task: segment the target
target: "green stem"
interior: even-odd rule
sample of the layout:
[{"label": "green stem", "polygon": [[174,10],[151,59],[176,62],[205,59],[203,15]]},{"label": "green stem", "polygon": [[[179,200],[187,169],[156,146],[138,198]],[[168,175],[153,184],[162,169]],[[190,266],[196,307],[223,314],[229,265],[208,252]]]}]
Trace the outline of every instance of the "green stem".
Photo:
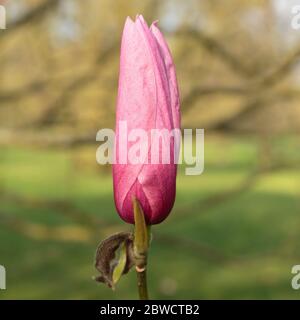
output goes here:
[{"label": "green stem", "polygon": [[134,254],[136,267],[137,277],[138,291],[140,300],[148,300],[149,298],[147,286],[147,258],[149,246],[150,238],[150,227],[146,225],[144,214],[139,202],[137,199],[133,199],[133,205],[135,222],[134,237]]},{"label": "green stem", "polygon": [[137,271],[137,279],[139,298],[141,300],[147,300],[149,299],[147,283],[147,271],[145,268],[144,271],[139,272],[137,269],[136,273]]}]

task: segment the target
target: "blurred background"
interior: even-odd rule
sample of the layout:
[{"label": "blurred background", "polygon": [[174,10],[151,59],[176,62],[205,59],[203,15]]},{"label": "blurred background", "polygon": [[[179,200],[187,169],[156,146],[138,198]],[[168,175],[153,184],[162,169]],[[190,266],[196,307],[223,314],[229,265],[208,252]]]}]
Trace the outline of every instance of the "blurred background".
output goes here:
[{"label": "blurred background", "polygon": [[120,38],[126,17],[143,14],[148,23],[159,19],[159,26],[167,38],[176,64],[182,104],[183,128],[205,128],[205,172],[199,176],[184,176],[184,165],[179,168],[177,198],[173,212],[164,223],[153,228],[153,241],[150,255],[149,282],[151,297],[159,299],[220,299],[251,298],[266,299],[286,298],[299,299],[300,293],[291,288],[291,267],[300,263],[300,139],[300,31],[292,28],[292,7],[297,1],[273,0],[225,1],[207,0],[129,0],[9,0],[0,2],[7,8],[7,29],[0,31],[0,262],[7,269],[7,291],[0,291],[0,299],[137,299],[135,272],[122,278],[115,292],[91,280],[97,273],[93,265],[96,246],[105,237],[112,233],[132,228],[119,219],[113,204],[111,167],[98,165],[94,156],[99,145],[95,140],[97,131],[102,128],[113,128],[117,90]]}]

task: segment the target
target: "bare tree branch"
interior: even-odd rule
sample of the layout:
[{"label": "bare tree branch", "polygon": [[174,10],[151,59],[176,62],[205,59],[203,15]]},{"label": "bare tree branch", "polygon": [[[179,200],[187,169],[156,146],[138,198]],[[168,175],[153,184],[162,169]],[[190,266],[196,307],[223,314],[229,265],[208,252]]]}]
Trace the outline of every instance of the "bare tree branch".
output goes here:
[{"label": "bare tree branch", "polygon": [[190,239],[186,237],[179,236],[175,236],[168,234],[154,233],[154,239],[165,245],[172,247],[180,247],[184,250],[188,250],[193,252],[194,254],[198,254],[202,257],[216,262],[223,263],[229,260],[229,257],[217,249],[202,243]]},{"label": "bare tree branch", "polygon": [[177,36],[192,37],[197,41],[207,50],[218,57],[228,65],[231,69],[239,74],[244,77],[248,78],[253,76],[255,71],[248,68],[240,61],[238,57],[234,56],[234,54],[230,52],[222,45],[220,41],[208,35],[201,30],[189,29],[183,29],[176,33]]},{"label": "bare tree branch", "polygon": [[38,93],[46,88],[50,82],[50,80],[39,80],[41,81],[36,81],[24,86],[24,87],[7,91],[0,91],[0,101],[3,103],[7,103],[14,102],[20,99],[26,98],[32,94],[34,94]]},{"label": "bare tree branch", "polygon": [[3,39],[5,35],[6,36],[7,36],[29,23],[39,21],[44,18],[44,17],[50,10],[55,8],[59,3],[62,0],[46,0],[41,3],[35,7],[25,13],[20,17],[16,20],[9,23],[5,32],[1,35],[1,39]]},{"label": "bare tree branch", "polygon": [[222,131],[231,131],[235,123],[237,123],[246,117],[251,115],[254,112],[264,107],[269,107],[281,101],[285,103],[291,100],[300,98],[300,91],[298,90],[291,89],[289,90],[278,91],[266,93],[259,93],[255,96],[250,97],[240,108],[236,113],[229,118],[218,121],[211,126],[210,129]]},{"label": "bare tree branch", "polygon": [[99,67],[106,63],[109,58],[111,57],[118,47],[117,43],[113,43],[115,44],[110,45],[102,51],[99,54],[96,58],[95,62],[89,70],[77,78],[73,79],[62,91],[58,98],[57,98],[51,103],[47,106],[41,116],[35,121],[29,123],[30,127],[34,126],[39,127],[45,127],[52,124],[56,121],[56,118],[62,108],[66,108],[69,103],[74,95],[74,93],[79,91],[88,85],[98,77],[98,71]]},{"label": "bare tree branch", "polygon": [[63,148],[65,149],[72,148],[83,145],[89,145],[96,144],[96,130],[90,132],[86,132],[82,134],[70,133],[71,132],[62,134],[58,133],[53,133],[49,134],[49,132],[44,133],[42,132],[37,133],[36,131],[19,130],[1,129],[0,132],[0,145],[34,145],[43,148]]},{"label": "bare tree branch", "polygon": [[[31,222],[6,212],[0,212],[1,223],[7,228],[29,238],[39,241],[45,241],[70,242],[91,244],[99,240],[99,238],[106,236],[105,228],[99,228],[97,233],[90,227],[92,226],[74,224],[59,226],[48,226],[41,223]],[[205,244],[181,237],[175,237],[171,235],[163,234],[155,234],[156,239],[160,245],[166,245],[175,249],[179,247],[183,248],[185,250],[192,251],[194,255],[221,263],[227,262],[229,258],[218,250]],[[110,229],[111,232],[112,225]]]},{"label": "bare tree branch", "polygon": [[258,79],[258,85],[264,88],[273,86],[284,79],[290,72],[295,64],[300,61],[300,47],[298,47],[290,54],[277,66],[269,73],[265,74],[259,81]]},{"label": "bare tree branch", "polygon": [[206,96],[221,94],[222,95],[236,96],[237,95],[243,95],[247,94],[249,90],[246,88],[241,87],[219,86],[213,86],[209,87],[203,87],[195,88],[189,92],[186,96],[184,96],[182,100],[182,104],[184,111],[186,111],[192,108],[195,102],[200,98]]}]

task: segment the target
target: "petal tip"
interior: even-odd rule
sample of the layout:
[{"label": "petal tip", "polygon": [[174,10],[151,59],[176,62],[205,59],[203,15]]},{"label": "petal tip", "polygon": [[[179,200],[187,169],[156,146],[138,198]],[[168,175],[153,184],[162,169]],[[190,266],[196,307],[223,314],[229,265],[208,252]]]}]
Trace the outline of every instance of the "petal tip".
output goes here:
[{"label": "petal tip", "polygon": [[147,26],[148,29],[148,25],[146,21],[143,16],[144,15],[138,14],[136,17],[136,21],[134,22],[139,23],[140,23],[145,26]]},{"label": "petal tip", "polygon": [[133,20],[128,16],[126,19],[123,31],[123,35],[133,32],[131,31],[134,30],[135,26],[135,24]]},{"label": "petal tip", "polygon": [[134,23],[130,16],[127,16],[125,23],[125,25],[128,24],[133,24]]},{"label": "petal tip", "polygon": [[154,28],[158,28],[158,26],[159,20],[155,20],[151,25],[150,29],[151,27],[151,29]]}]

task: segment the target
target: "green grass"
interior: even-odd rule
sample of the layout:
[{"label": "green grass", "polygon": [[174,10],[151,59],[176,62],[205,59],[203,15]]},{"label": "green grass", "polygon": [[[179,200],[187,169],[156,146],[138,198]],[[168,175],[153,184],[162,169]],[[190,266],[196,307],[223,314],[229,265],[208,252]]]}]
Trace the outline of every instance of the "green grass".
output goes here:
[{"label": "green grass", "polygon": [[[300,172],[296,169],[284,169],[264,174],[248,189],[224,201],[203,208],[202,204],[207,197],[236,188],[256,167],[258,162],[258,149],[254,138],[229,138],[207,137],[205,148],[205,172],[200,176],[185,176],[183,166],[179,171],[176,203],[173,212],[165,222],[153,228],[154,237],[149,258],[149,285],[152,298],[171,299],[250,298],[267,299],[286,298],[299,299],[300,293],[291,288],[291,267],[300,263],[300,235],[298,229],[300,222]],[[7,291],[0,291],[0,299],[133,299],[137,297],[134,271],[122,278],[115,292],[95,283],[91,277],[97,273],[93,266],[95,248],[103,235],[116,230],[127,230],[131,228],[120,220],[114,208],[111,175],[75,166],[72,152],[30,149],[0,148],[0,163],[1,212],[32,225],[43,225],[52,228],[66,228],[76,225],[86,227],[85,223],[81,223],[64,214],[64,210],[15,201],[5,195],[13,194],[21,198],[49,201],[64,200],[83,212],[83,219],[92,217],[101,219],[100,225],[91,226],[95,236],[88,242],[74,242],[45,237],[41,239],[18,230],[4,221],[0,222],[0,263],[7,268]],[[273,143],[275,159],[284,157],[294,162],[300,160],[298,140],[292,137],[285,137]],[[169,237],[178,241],[166,241],[159,236]],[[210,252],[215,252],[225,259],[217,258]],[[94,151],[89,154],[93,160]],[[185,242],[180,244],[180,238]]]}]

